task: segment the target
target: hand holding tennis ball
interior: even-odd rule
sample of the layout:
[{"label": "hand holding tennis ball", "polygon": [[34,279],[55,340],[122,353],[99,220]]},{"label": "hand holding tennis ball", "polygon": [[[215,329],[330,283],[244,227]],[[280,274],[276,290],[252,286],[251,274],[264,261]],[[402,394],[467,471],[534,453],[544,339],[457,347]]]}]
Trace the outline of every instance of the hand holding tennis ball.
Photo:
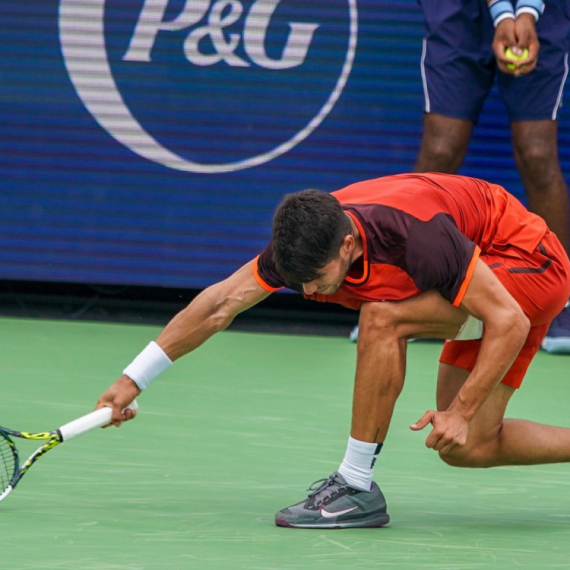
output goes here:
[{"label": "hand holding tennis ball", "polygon": [[[522,61],[528,58],[529,54],[529,50],[525,47],[521,55],[517,55],[512,52],[510,48],[505,49],[505,57],[506,57],[514,62]],[[516,69],[516,65],[512,64],[507,64],[507,67],[512,70]]]}]

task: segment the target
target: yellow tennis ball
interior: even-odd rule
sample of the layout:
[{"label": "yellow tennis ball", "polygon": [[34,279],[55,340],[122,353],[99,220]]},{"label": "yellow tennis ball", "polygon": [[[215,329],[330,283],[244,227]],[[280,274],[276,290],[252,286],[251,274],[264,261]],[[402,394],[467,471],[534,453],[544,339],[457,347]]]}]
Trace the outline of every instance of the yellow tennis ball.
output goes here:
[{"label": "yellow tennis ball", "polygon": [[[505,49],[505,57],[515,62],[521,61],[526,59],[527,58],[529,54],[529,50],[526,48],[523,49],[523,53],[519,56],[518,56],[512,52],[510,48]],[[513,70],[517,67],[513,64],[507,64],[508,68]]]}]

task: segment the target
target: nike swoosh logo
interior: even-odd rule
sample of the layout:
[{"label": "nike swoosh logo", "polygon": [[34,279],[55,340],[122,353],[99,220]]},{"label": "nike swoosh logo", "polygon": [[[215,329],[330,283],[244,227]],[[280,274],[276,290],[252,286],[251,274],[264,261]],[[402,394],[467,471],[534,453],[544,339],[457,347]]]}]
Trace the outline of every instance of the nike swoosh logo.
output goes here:
[{"label": "nike swoosh logo", "polygon": [[331,512],[327,511],[324,507],[321,507],[320,514],[323,518],[328,519],[335,518],[342,515],[346,514],[358,508],[358,506],[356,506],[351,508],[340,510],[341,511]]}]

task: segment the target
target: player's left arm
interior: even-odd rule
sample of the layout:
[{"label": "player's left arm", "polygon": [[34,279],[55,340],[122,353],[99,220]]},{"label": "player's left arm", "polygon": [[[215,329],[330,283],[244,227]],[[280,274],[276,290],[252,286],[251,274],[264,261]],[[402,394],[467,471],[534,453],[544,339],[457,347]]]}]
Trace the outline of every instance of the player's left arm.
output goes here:
[{"label": "player's left arm", "polygon": [[530,322],[516,301],[484,262],[478,259],[473,275],[460,306],[474,316],[482,321],[485,327],[480,350],[474,369],[447,410],[442,412],[430,410],[411,428],[417,431],[432,422],[433,428],[426,441],[426,446],[445,453],[457,446],[465,445],[467,439],[468,425],[490,393],[506,374],[524,344],[530,328]]}]

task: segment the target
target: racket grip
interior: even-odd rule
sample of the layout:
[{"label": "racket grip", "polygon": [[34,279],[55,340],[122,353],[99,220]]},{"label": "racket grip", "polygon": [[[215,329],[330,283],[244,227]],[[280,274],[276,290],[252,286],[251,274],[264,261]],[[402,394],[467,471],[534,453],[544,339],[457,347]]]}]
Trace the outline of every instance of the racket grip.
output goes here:
[{"label": "racket grip", "polygon": [[[66,441],[76,437],[96,428],[102,427],[111,421],[112,413],[112,409],[109,407],[103,407],[88,414],[70,422],[60,427],[59,431],[62,437],[62,441]],[[127,408],[138,410],[138,405],[135,399]]]}]

